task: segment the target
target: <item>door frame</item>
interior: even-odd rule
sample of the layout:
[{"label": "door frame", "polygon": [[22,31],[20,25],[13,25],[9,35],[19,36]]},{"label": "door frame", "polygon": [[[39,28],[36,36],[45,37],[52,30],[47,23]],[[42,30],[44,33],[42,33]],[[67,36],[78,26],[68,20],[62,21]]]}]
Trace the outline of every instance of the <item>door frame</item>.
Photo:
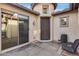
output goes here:
[{"label": "door frame", "polygon": [[52,31],[51,27],[52,28],[51,26],[52,22],[51,24],[52,17],[51,16],[47,16],[48,19],[49,17],[50,23],[50,39],[48,40],[41,40],[41,18],[43,17],[40,17],[40,40],[38,41],[43,42],[48,42],[52,41],[52,37],[51,33],[52,35],[51,29]]}]

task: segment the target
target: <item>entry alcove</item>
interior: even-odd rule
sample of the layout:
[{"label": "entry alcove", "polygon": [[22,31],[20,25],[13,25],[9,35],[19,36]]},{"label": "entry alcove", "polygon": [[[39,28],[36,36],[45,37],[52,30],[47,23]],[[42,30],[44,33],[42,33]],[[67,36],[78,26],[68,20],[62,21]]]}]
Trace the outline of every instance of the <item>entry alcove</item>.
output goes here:
[{"label": "entry alcove", "polygon": [[3,9],[1,9],[1,51],[14,47],[18,46],[25,43],[29,42],[29,37],[28,39],[29,35],[29,17],[18,13],[7,10]]}]

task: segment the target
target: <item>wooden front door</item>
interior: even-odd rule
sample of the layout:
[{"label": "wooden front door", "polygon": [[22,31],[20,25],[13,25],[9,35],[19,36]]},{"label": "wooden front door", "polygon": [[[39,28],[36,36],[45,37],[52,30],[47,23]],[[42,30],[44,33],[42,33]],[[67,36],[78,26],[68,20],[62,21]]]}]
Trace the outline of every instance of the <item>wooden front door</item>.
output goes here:
[{"label": "wooden front door", "polygon": [[48,17],[41,17],[41,40],[50,40],[50,18]]}]

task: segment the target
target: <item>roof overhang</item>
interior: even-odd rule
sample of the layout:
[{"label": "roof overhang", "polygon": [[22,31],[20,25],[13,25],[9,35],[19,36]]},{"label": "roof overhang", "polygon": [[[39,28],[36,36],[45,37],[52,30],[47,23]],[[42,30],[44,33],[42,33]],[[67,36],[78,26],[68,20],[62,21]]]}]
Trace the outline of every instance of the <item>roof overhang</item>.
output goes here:
[{"label": "roof overhang", "polygon": [[79,3],[78,5],[78,3],[71,3],[69,8],[65,10],[52,13],[52,16],[59,15],[65,13],[70,12],[74,10],[77,10],[78,8]]},{"label": "roof overhang", "polygon": [[7,3],[13,6],[17,7],[30,13],[35,15],[39,15],[39,13],[30,9],[28,9],[28,8],[21,5],[17,3]]}]

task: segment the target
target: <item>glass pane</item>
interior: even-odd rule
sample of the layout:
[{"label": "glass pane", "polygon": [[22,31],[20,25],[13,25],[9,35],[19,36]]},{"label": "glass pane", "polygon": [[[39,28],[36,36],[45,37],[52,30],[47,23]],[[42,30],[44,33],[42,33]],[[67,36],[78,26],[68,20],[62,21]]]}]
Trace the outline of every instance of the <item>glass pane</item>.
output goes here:
[{"label": "glass pane", "polygon": [[[18,33],[17,35],[18,31],[17,32],[18,29],[18,24],[17,20],[12,19],[4,16],[4,15],[3,13],[2,22],[2,50],[15,46],[18,44]],[[7,13],[6,16],[8,16]]]},{"label": "glass pane", "polygon": [[61,17],[60,20],[60,26],[63,27],[68,27],[69,25],[69,19],[68,18],[70,17],[67,16],[65,17]]},{"label": "glass pane", "polygon": [[28,42],[28,28],[29,24],[28,26],[28,20],[23,18],[20,18],[19,21],[19,44],[20,44]]},{"label": "glass pane", "polygon": [[47,8],[43,8],[43,13],[46,14],[47,14]]}]

